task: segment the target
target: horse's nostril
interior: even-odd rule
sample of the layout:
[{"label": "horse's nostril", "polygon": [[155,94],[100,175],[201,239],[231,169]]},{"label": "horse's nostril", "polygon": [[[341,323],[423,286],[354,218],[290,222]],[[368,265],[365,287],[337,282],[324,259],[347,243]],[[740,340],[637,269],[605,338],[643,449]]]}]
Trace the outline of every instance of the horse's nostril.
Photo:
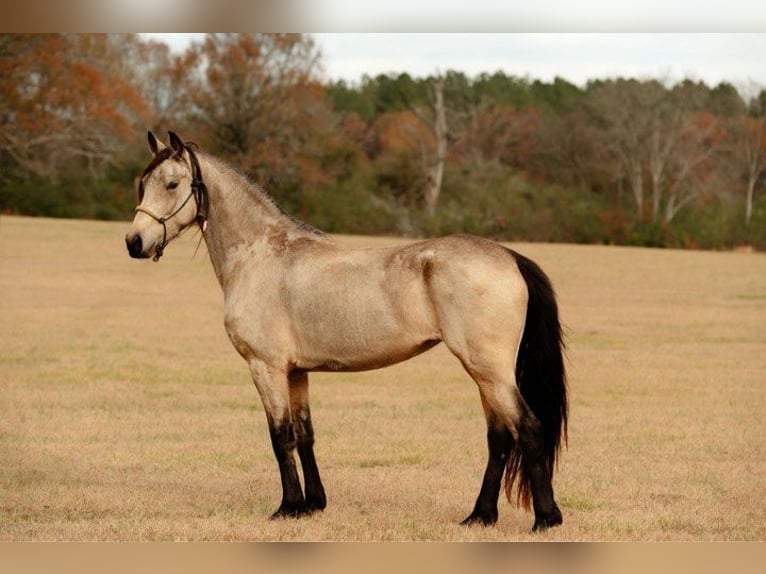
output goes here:
[{"label": "horse's nostril", "polygon": [[142,248],[143,248],[141,236],[137,234],[132,237],[126,236],[126,243],[128,251],[131,257],[136,258],[142,257]]}]

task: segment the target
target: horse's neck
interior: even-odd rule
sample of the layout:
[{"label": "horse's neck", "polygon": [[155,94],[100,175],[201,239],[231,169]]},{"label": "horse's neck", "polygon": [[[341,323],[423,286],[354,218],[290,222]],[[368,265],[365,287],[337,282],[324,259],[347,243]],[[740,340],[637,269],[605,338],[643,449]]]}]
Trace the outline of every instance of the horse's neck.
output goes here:
[{"label": "horse's neck", "polygon": [[276,251],[291,239],[306,234],[299,224],[288,217],[268,198],[254,187],[245,177],[209,156],[200,156],[203,176],[209,195],[208,224],[204,236],[215,272],[222,287],[226,290],[236,272],[243,267],[241,263],[245,258],[251,263],[257,265],[259,259],[274,256]]}]

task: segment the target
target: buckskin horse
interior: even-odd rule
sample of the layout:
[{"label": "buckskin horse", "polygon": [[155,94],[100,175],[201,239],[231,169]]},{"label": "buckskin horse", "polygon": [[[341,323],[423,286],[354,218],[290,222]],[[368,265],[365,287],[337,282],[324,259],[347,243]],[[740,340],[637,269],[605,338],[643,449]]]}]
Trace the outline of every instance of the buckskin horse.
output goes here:
[{"label": "buckskin horse", "polygon": [[[492,241],[469,235],[447,236],[389,248],[346,249],[329,236],[286,215],[266,193],[235,169],[170,132],[167,147],[150,132],[148,136],[153,158],[138,180],[138,205],[125,241],[131,257],[160,259],[169,242],[195,223],[201,229],[225,302],[225,329],[234,347],[246,361],[265,410],[282,484],[282,502],[272,517],[296,517],[326,508],[326,496],[313,451],[314,439],[309,402],[308,373],[316,371],[359,371],[383,367],[411,358],[442,342],[459,360],[478,387],[487,425],[488,461],[474,509],[462,523],[494,524],[498,516],[498,499],[503,483],[509,500],[535,512],[534,531],[561,524],[562,514],[554,499],[552,476],[562,441],[566,439],[568,408],[563,338],[554,291],[548,278],[535,262]],[[305,490],[301,487],[295,456],[296,449],[302,467]]]}]

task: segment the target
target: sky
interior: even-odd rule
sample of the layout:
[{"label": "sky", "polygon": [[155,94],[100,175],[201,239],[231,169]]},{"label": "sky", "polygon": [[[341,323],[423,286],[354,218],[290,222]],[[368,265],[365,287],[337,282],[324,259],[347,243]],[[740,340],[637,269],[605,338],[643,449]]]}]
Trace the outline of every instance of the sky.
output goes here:
[{"label": "sky", "polygon": [[[507,74],[549,81],[558,76],[583,87],[588,80],[617,76],[661,79],[673,82],[686,78],[703,81],[712,87],[724,80],[742,89],[754,84],[766,86],[766,33],[581,33],[313,33],[322,54],[323,79],[357,82],[365,75],[406,72],[414,76],[424,76],[448,70],[462,71],[470,76],[502,70]],[[204,34],[148,34],[169,44],[179,52]]]}]

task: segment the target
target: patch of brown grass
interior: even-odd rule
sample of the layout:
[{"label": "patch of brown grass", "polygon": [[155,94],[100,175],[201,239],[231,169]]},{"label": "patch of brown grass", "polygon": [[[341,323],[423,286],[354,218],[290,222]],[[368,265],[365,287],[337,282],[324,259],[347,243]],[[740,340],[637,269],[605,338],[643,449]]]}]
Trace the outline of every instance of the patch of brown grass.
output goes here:
[{"label": "patch of brown grass", "polygon": [[[529,535],[532,517],[501,500],[499,523],[494,528],[462,527],[457,523],[473,508],[485,462],[484,422],[475,386],[443,346],[403,364],[371,373],[311,375],[318,459],[329,498],[328,510],[305,519],[268,521],[281,493],[262,409],[245,365],[231,347],[222,326],[222,296],[203,248],[195,258],[196,239],[191,234],[172,245],[160,264],[129,260],[123,244],[124,224],[2,217],[0,229],[0,540],[764,540],[766,507],[766,393],[766,256],[750,253],[713,253],[560,245],[513,245],[547,269],[559,293],[562,316],[568,330],[571,406],[570,441],[554,481],[565,524],[541,535]],[[395,239],[344,237],[348,245],[383,245]]]}]

